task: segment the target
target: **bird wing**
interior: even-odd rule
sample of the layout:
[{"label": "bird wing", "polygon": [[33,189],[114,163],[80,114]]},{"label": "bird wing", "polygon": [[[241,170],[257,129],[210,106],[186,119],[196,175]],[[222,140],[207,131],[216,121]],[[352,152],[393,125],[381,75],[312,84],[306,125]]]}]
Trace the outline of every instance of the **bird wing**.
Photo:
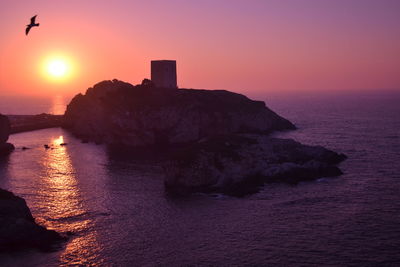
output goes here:
[{"label": "bird wing", "polygon": [[32,17],[31,20],[31,24],[35,24],[35,22],[37,15],[36,15]]},{"label": "bird wing", "polygon": [[31,28],[31,27],[32,26],[28,25],[25,32],[26,34],[27,36],[29,32]]}]

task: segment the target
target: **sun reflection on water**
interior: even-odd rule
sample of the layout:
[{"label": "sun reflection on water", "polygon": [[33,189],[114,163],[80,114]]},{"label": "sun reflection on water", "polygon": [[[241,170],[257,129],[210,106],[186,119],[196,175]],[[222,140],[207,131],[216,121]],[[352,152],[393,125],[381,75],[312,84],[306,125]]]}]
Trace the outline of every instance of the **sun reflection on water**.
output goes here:
[{"label": "sun reflection on water", "polygon": [[63,136],[59,136],[59,138],[54,139],[52,143],[55,145],[60,145],[64,143],[64,139]]},{"label": "sun reflection on water", "polygon": [[58,115],[63,115],[66,109],[66,100],[63,96],[59,95],[57,95],[53,97],[51,101],[52,101],[51,106],[49,112],[51,114]]},{"label": "sun reflection on water", "polygon": [[44,224],[49,228],[62,233],[66,233],[73,232],[72,238],[67,242],[65,250],[61,254],[59,259],[61,263],[68,262],[73,258],[76,264],[81,264],[85,265],[93,262],[99,248],[96,232],[87,233],[93,228],[89,226],[94,223],[88,216],[88,211],[83,204],[83,199],[79,189],[78,181],[76,178],[76,172],[72,163],[63,135],[51,141],[51,149],[46,149],[42,162],[45,171],[42,177],[42,186],[39,193],[46,199],[46,203],[45,207],[41,207],[46,215]]}]

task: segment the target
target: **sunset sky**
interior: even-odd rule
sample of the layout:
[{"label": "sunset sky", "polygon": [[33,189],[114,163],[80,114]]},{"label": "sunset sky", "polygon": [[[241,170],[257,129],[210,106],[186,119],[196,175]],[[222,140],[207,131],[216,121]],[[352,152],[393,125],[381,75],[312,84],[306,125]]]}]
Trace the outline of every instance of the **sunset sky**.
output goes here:
[{"label": "sunset sky", "polygon": [[[112,1],[94,0],[43,1],[1,0],[0,15],[2,19],[0,50],[0,95],[74,94],[85,90],[99,81],[115,78],[135,84],[150,76],[150,59],[177,59],[179,88],[227,89],[243,93],[259,93],[319,90],[400,89],[400,1],[396,0],[183,0],[116,0]],[[58,60],[66,63],[67,71],[59,77],[52,75],[48,65]],[[35,14],[40,27],[36,27],[25,37],[25,26]]]}]

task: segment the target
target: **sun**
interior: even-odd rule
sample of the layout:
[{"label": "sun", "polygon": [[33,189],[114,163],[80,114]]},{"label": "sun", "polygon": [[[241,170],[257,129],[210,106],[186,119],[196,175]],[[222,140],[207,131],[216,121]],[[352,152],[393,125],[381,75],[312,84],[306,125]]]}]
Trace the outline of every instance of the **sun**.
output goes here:
[{"label": "sun", "polygon": [[68,67],[67,63],[63,60],[59,59],[55,59],[48,62],[47,69],[48,74],[54,77],[62,77],[66,75],[68,71]]},{"label": "sun", "polygon": [[58,53],[60,54],[50,54],[44,58],[41,64],[42,65],[41,70],[43,77],[47,80],[53,82],[66,82],[71,80],[74,73],[76,68],[74,62],[71,57],[64,54]]}]

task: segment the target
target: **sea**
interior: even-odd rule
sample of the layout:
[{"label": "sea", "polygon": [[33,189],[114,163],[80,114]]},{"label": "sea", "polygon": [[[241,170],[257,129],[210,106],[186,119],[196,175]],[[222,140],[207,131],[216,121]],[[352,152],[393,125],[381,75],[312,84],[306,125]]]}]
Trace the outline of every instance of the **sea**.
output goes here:
[{"label": "sea", "polygon": [[[38,223],[62,233],[72,233],[68,240],[49,252],[34,250],[0,254],[0,266],[302,266],[400,266],[400,91],[363,91],[356,92],[334,92],[322,94],[310,93],[266,95],[261,97],[271,109],[293,122],[299,128],[294,131],[275,133],[276,137],[294,139],[305,144],[320,145],[347,155],[348,159],[339,165],[344,174],[338,177],[320,179],[295,185],[267,184],[257,193],[240,199],[219,194],[198,194],[185,198],[172,198],[164,190],[162,169],[158,164],[117,155],[102,144],[82,143],[60,127],[11,135],[9,140],[17,148],[8,158],[0,160],[0,187],[11,191],[25,199]],[[11,98],[0,100],[0,112],[7,114],[63,113],[68,100],[60,97],[46,100]],[[44,149],[43,144],[51,145],[51,149]],[[64,141],[69,145],[60,146]]]}]

